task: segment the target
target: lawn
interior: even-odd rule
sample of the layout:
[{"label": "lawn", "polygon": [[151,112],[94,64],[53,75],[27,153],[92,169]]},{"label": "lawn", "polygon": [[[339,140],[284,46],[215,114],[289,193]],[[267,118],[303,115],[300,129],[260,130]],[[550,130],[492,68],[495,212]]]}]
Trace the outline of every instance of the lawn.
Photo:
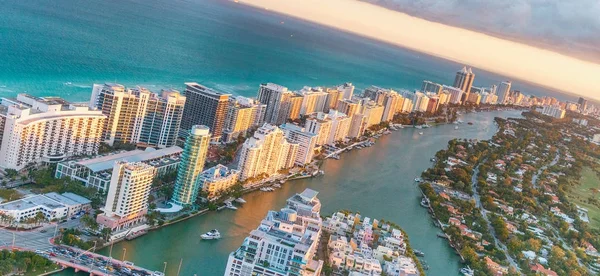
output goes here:
[{"label": "lawn", "polygon": [[600,207],[594,205],[589,203],[588,200],[590,198],[594,198],[600,200],[600,180],[597,175],[592,169],[588,167],[584,167],[582,171],[582,176],[579,185],[571,189],[568,194],[569,200],[573,203],[588,210],[588,214],[590,221],[590,226],[594,228],[600,228]]}]

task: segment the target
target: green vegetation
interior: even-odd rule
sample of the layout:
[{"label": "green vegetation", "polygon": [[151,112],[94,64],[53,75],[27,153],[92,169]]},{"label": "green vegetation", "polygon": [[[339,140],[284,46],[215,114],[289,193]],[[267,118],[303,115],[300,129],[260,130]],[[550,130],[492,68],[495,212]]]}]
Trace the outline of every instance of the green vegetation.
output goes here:
[{"label": "green vegetation", "polygon": [[61,234],[59,238],[56,242],[57,244],[61,244],[80,248],[86,250],[87,250],[93,247],[94,243],[89,241],[83,241],[79,236],[82,234],[81,231],[74,229],[61,229]]},{"label": "green vegetation", "polygon": [[1,198],[5,201],[10,201],[20,199],[23,197],[17,190],[13,189],[0,189],[0,198]]},{"label": "green vegetation", "polygon": [[104,199],[103,195],[99,193],[96,189],[89,187],[85,187],[81,182],[67,178],[58,179],[54,178],[55,167],[51,166],[49,167],[37,170],[30,173],[34,183],[32,189],[33,192],[38,193],[46,193],[53,192],[62,193],[69,192],[88,198],[92,203],[92,207],[97,208],[101,205]]},{"label": "green vegetation", "polygon": [[26,251],[16,251],[2,250],[0,253],[0,275],[20,274],[25,275],[38,275],[45,272],[58,269],[59,267],[49,260],[32,252]]},{"label": "green vegetation", "polygon": [[595,171],[589,167],[583,167],[580,184],[568,190],[567,195],[570,201],[588,210],[588,214],[591,226],[594,228],[600,228],[600,203],[599,199],[600,187],[600,179]]}]

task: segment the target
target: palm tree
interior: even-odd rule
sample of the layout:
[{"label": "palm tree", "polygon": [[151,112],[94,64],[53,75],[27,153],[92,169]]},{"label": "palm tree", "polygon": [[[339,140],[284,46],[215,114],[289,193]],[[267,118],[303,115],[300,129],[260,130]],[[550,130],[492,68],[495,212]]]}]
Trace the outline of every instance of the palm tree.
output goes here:
[{"label": "palm tree", "polygon": [[38,212],[35,216],[34,218],[37,225],[38,224],[39,226],[40,222],[42,222],[46,220],[46,219],[45,215],[41,212]]}]

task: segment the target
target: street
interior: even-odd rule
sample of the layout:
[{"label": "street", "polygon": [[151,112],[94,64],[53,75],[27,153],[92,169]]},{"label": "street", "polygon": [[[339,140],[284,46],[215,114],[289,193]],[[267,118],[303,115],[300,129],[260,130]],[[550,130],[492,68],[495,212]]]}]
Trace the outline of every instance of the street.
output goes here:
[{"label": "street", "polygon": [[[14,246],[34,251],[35,250],[46,250],[52,247],[50,240],[54,235],[56,228],[56,224],[49,224],[49,225],[29,231],[13,231],[2,228],[0,231],[0,246],[12,246],[14,237]],[[64,223],[58,224],[58,229],[63,228],[73,228],[79,226],[79,218],[74,220],[70,220]],[[40,232],[45,229],[45,233]]]}]

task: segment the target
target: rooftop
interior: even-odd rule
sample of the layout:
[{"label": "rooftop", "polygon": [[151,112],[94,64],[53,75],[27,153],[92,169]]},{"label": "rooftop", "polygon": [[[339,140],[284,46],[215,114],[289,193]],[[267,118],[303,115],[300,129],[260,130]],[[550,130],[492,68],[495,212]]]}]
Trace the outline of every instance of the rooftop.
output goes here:
[{"label": "rooftop", "polygon": [[76,161],[76,164],[87,167],[89,169],[94,172],[98,172],[107,170],[112,169],[116,161],[137,162],[142,162],[150,160],[157,159],[170,155],[183,153],[183,151],[180,147],[176,146],[166,148],[157,150],[149,148],[144,151],[142,150],[136,150],[130,151],[89,159]]}]

